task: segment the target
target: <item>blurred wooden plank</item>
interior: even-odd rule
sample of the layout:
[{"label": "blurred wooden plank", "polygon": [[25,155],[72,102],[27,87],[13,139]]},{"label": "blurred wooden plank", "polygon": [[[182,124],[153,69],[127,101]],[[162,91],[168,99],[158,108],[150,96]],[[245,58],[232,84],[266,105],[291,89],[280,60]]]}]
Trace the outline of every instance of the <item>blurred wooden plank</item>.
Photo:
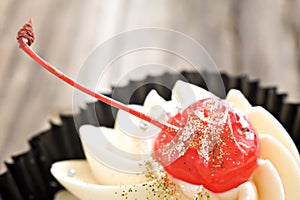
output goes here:
[{"label": "blurred wooden plank", "polygon": [[263,85],[277,85],[281,91],[290,93],[289,99],[295,101],[300,98],[299,89],[300,82],[299,77],[298,49],[295,39],[295,33],[293,27],[293,23],[292,13],[293,1],[275,0],[277,1],[267,0],[261,1],[258,0],[254,1],[242,1],[241,8],[241,14],[239,26],[240,36],[241,36],[243,63],[244,71],[252,77],[262,80]]}]

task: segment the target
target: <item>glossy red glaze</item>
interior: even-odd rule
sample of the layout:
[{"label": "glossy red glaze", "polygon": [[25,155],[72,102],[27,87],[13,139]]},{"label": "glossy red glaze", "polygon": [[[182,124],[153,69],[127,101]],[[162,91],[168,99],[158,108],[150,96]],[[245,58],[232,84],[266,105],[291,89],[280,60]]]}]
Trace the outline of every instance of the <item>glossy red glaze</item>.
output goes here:
[{"label": "glossy red glaze", "polygon": [[[178,134],[165,131],[161,132],[156,139],[154,147],[154,156],[164,167],[169,174],[178,179],[196,185],[202,185],[207,189],[213,192],[224,192],[234,188],[247,181],[257,166],[257,160],[259,152],[259,140],[256,132],[251,124],[246,117],[238,114],[224,102],[219,100],[223,105],[216,109],[211,109],[215,102],[210,99],[203,99],[191,105],[185,110],[169,120],[169,123],[181,127]],[[186,134],[185,130],[190,130],[194,131],[193,135],[190,140],[184,143],[189,146],[182,149],[182,155],[167,164],[164,158],[172,152],[166,153],[167,144],[175,144],[171,141],[178,141],[180,134]],[[197,129],[189,129],[191,119],[195,123],[198,119]],[[217,120],[220,115],[224,122],[215,124],[213,121],[215,117]],[[223,112],[218,115],[219,111]]]}]

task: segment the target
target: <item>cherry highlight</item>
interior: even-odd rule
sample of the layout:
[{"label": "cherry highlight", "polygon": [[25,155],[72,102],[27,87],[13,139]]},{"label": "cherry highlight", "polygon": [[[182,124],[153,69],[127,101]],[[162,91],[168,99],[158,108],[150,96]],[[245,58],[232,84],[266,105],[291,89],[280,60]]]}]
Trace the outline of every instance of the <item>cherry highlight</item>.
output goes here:
[{"label": "cherry highlight", "polygon": [[18,32],[16,38],[19,44],[19,47],[28,55],[35,61],[44,68],[51,73],[68,84],[81,91],[107,104],[117,108],[125,111],[135,116],[156,126],[167,132],[178,132],[179,128],[175,126],[168,123],[161,123],[160,121],[156,120],[145,114],[133,109],[122,103],[106,96],[95,92],[83,86],[72,79],[57,69],[41,58],[38,54],[34,52],[30,46],[34,41],[35,38],[32,26],[32,20],[29,20]]}]

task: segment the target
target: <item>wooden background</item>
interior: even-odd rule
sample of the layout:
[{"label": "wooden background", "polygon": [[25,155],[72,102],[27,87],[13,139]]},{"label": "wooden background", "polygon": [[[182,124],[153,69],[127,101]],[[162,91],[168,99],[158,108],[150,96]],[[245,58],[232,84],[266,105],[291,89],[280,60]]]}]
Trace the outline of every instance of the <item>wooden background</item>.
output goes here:
[{"label": "wooden background", "polygon": [[[72,100],[73,90],[50,75],[31,61],[18,47],[15,37],[18,30],[29,18],[33,19],[37,39],[33,47],[44,58],[70,76],[75,78],[82,64],[92,50],[105,41],[117,34],[122,32],[145,27],[156,27],[172,29],[184,33],[198,42],[208,51],[220,70],[233,75],[246,74],[252,79],[260,79],[263,86],[278,86],[279,91],[287,92],[289,101],[297,103],[300,99],[300,7],[300,0],[233,0],[213,1],[207,0],[203,1],[159,0],[154,1],[138,0],[117,1],[113,0],[92,0],[85,2],[78,0],[43,0],[0,0],[0,7],[0,155],[1,171],[4,170],[3,160],[9,161],[10,156],[25,151],[28,147],[26,142],[31,136],[48,127],[48,120],[63,112],[72,112]],[[138,53],[121,59],[115,63],[111,71],[105,75],[107,79],[101,87],[106,88],[129,70],[130,66],[143,63],[155,62],[167,64],[177,70],[186,68],[185,64],[177,58],[173,60],[166,55],[160,57],[148,51],[147,56]]]}]

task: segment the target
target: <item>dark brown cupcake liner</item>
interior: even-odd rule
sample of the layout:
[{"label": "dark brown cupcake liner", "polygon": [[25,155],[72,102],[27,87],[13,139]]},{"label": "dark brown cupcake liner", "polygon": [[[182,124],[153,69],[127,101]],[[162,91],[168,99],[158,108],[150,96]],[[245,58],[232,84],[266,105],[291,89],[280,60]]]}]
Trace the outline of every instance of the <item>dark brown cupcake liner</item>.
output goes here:
[{"label": "dark brown cupcake liner", "polygon": [[[40,199],[49,200],[53,199],[55,193],[63,188],[50,173],[51,164],[57,161],[72,159],[85,159],[74,120],[76,120],[77,125],[88,124],[112,127],[114,123],[114,116],[118,110],[100,102],[93,103],[88,103],[85,109],[81,109],[79,113],[75,115],[64,115],[60,116],[62,121],[61,125],[52,124],[50,129],[40,133],[29,140],[30,150],[22,154],[13,157],[13,163],[6,163],[7,167],[7,171],[0,176],[0,194],[3,199],[26,200]],[[300,148],[300,104],[294,104],[286,102],[286,94],[282,94],[278,93],[275,87],[264,88],[259,86],[259,81],[250,81],[247,76],[231,77],[224,73],[221,75],[225,88],[226,92],[233,88],[241,90],[252,105],[259,105],[264,107],[272,113],[283,125],[290,134],[299,151]],[[177,80],[187,81],[194,84],[207,89],[207,84],[218,96],[218,88],[214,88],[214,84],[218,74],[204,72],[202,73],[185,71],[180,74],[171,74],[167,73],[160,76],[149,76],[141,81],[130,81],[125,87],[113,87],[113,93],[108,95],[124,103],[138,104],[142,104],[147,94],[154,88],[164,98],[168,100],[171,98],[171,89]],[[92,115],[96,110],[96,118]]]}]

